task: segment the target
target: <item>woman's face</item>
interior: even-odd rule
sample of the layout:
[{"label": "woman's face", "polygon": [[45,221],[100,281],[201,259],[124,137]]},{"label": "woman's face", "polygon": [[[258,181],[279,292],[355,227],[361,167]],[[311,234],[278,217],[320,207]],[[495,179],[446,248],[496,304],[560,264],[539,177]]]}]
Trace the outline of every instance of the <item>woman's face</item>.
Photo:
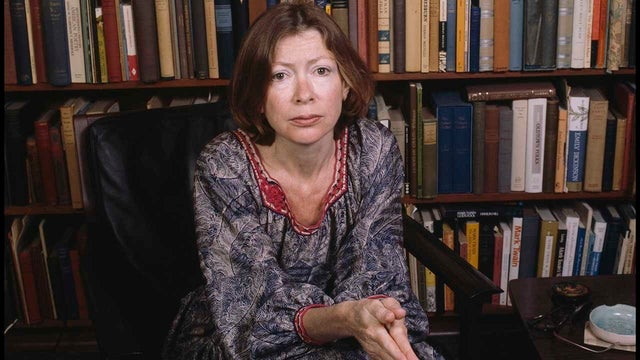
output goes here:
[{"label": "woman's face", "polygon": [[341,113],[342,104],[349,90],[340,77],[336,60],[330,51],[326,48],[319,32],[315,30],[307,30],[295,35],[282,38],[276,46],[272,67],[271,82],[267,91],[264,112],[268,122],[275,131],[276,140],[308,145],[328,138],[333,140],[333,130]]}]

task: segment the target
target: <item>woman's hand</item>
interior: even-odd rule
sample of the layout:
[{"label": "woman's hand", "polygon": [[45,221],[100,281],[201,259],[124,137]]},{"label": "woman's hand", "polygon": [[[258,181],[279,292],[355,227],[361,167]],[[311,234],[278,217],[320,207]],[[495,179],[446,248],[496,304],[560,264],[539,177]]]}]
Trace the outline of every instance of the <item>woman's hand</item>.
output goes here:
[{"label": "woman's hand", "polygon": [[374,359],[413,360],[418,360],[410,345],[404,320],[406,313],[397,300],[392,298],[382,298],[378,299],[366,299],[350,302],[353,308],[351,312],[352,316],[350,320],[352,327],[351,331],[366,352]]}]

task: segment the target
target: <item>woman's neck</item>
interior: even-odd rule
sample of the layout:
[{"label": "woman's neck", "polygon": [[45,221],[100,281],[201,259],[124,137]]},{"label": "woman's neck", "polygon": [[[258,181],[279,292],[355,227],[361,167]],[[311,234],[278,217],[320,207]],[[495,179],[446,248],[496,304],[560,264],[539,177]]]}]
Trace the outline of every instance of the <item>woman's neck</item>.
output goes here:
[{"label": "woman's neck", "polygon": [[309,178],[313,179],[317,177],[324,171],[333,169],[335,162],[335,142],[331,137],[325,141],[321,141],[312,145],[302,145],[289,142],[276,140],[271,146],[264,146],[258,145],[262,160],[270,174],[284,173],[301,178]]}]

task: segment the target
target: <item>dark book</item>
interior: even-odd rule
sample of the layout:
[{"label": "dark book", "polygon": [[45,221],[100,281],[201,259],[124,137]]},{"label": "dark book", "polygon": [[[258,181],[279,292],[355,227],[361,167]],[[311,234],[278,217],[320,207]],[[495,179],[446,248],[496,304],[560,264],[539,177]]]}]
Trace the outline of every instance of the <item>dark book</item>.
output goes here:
[{"label": "dark book", "polygon": [[118,17],[116,7],[115,0],[102,0],[102,12],[104,37],[106,56],[108,80],[110,82],[122,82],[121,53],[120,44],[118,34],[119,30],[117,18]]},{"label": "dark book", "polygon": [[623,82],[619,82],[614,85],[614,93],[612,97],[613,107],[619,111],[627,120],[623,156],[622,176],[620,185],[622,190],[628,190],[629,188],[631,173],[629,166],[633,163],[632,158],[634,151],[632,151],[633,135],[634,134],[636,115],[635,117],[636,101],[636,89]]},{"label": "dark book", "polygon": [[346,36],[349,37],[349,8],[347,0],[333,0],[331,3],[331,15],[334,20]]},{"label": "dark book", "polygon": [[524,35],[523,54],[523,71],[542,70],[550,70],[555,69],[556,60],[558,4],[557,0],[550,0],[546,1],[538,0],[524,0],[524,24],[523,31]]},{"label": "dark book", "polygon": [[132,1],[132,9],[135,25],[135,38],[137,47],[138,61],[140,73],[140,81],[147,83],[153,83],[160,80],[160,67],[156,26],[156,19],[154,2],[150,1]]},{"label": "dark book", "polygon": [[16,63],[14,48],[10,6],[10,0],[4,0],[4,84],[17,84]]},{"label": "dark book", "polygon": [[26,13],[25,0],[10,0],[10,10],[14,49],[17,83],[21,85],[30,85],[34,83],[34,74],[32,74],[31,61],[31,56],[29,44],[27,24],[27,17]]},{"label": "dark book", "polygon": [[471,151],[472,141],[472,108],[471,104],[462,102],[459,106],[455,106],[454,110],[453,135],[453,147],[454,151],[453,162],[453,193],[472,193],[472,155]]},{"label": "dark book", "polygon": [[58,205],[71,205],[71,197],[65,155],[63,147],[59,117],[58,116],[55,123],[51,124],[50,131],[51,155],[55,177],[56,191],[57,193]]},{"label": "dark book", "polygon": [[484,180],[483,185],[484,193],[494,193],[498,192],[498,172],[499,146],[500,116],[498,106],[492,104],[486,106],[485,113],[484,149]]},{"label": "dark book", "polygon": [[512,109],[508,106],[504,105],[499,105],[499,140],[498,171],[498,192],[503,193],[507,193],[511,191],[511,163],[512,151],[513,113]]},{"label": "dark book", "polygon": [[174,4],[175,12],[175,22],[177,37],[177,49],[180,72],[180,77],[183,79],[187,79],[190,77],[190,73],[189,68],[187,63],[188,59],[186,47],[185,13],[184,2],[190,0],[175,0],[175,6]]},{"label": "dark book", "polygon": [[33,110],[36,104],[28,101],[15,101],[13,102],[5,103],[4,138],[5,165],[4,167],[8,199],[6,199],[10,205],[27,205],[29,202],[27,176],[27,170],[25,165],[26,153],[26,148],[25,143],[29,134],[33,133],[33,121],[36,114]]},{"label": "dark book", "polygon": [[92,311],[91,306],[86,289],[88,285],[88,259],[87,248],[89,239],[88,238],[88,231],[87,224],[83,223],[78,228],[76,232],[74,248],[72,254],[72,265],[78,302],[79,320],[90,320]]},{"label": "dark book", "polygon": [[33,244],[37,233],[37,226],[40,220],[40,216],[25,215],[20,218],[16,218],[12,221],[10,238],[12,257],[14,262],[17,278],[24,323],[28,325],[39,323],[43,320],[38,301],[38,296],[30,248]]},{"label": "dark book", "polygon": [[520,254],[520,263],[518,277],[521,278],[536,277],[538,258],[538,249],[540,222],[539,216],[533,207],[529,206],[525,206],[523,210],[523,215],[522,234]]},{"label": "dark book", "polygon": [[598,208],[607,224],[604,242],[601,257],[599,271],[599,275],[609,275],[616,274],[617,270],[615,267],[615,262],[618,248],[621,243],[627,229],[623,217],[613,205],[607,205]]},{"label": "dark book", "polygon": [[191,4],[191,0],[182,0],[183,11],[184,21],[184,31],[185,41],[186,59],[188,75],[187,77],[191,79],[195,78],[193,38],[193,26]]},{"label": "dark book", "polygon": [[216,31],[218,51],[219,73],[221,79],[229,79],[231,76],[235,57],[234,36],[234,32],[232,18],[232,7],[231,0],[219,0],[215,2],[215,9]]},{"label": "dark book", "polygon": [[[4,329],[7,329],[10,325],[19,320],[23,319],[20,300],[20,294],[17,281],[15,267],[12,254],[11,241],[9,238],[4,238],[4,265],[3,269],[4,289]],[[10,228],[10,223],[5,217],[5,227]],[[8,236],[10,237],[11,233],[9,232]]]},{"label": "dark book", "polygon": [[[243,37],[248,29],[249,25],[249,7],[248,5],[249,1],[241,0],[231,0],[231,5],[233,29],[233,38],[235,53],[239,51]],[[217,50],[226,50],[220,48]]]},{"label": "dark book", "polygon": [[61,239],[53,245],[53,249],[56,253],[60,267],[60,272],[64,299],[65,311],[65,315],[66,319],[79,319],[78,309],[78,305],[73,274],[73,270],[71,261],[70,250],[71,243],[76,230],[74,227],[68,227],[63,234]]},{"label": "dark book", "polygon": [[617,119],[610,110],[607,113],[607,117],[605,133],[604,158],[602,178],[602,191],[607,192],[612,191],[613,181],[613,176],[614,162],[610,159],[614,159],[616,141]]},{"label": "dark book", "polygon": [[470,11],[470,20],[469,41],[469,72],[473,73],[475,72],[479,72],[479,68],[480,32],[480,7],[472,3]]},{"label": "dark book", "polygon": [[[367,63],[371,72],[378,73],[378,36],[377,31],[372,31],[364,31],[366,43]],[[378,0],[370,0],[365,2],[366,6],[366,24],[363,24],[365,30],[378,28]]]},{"label": "dark book", "polygon": [[191,0],[191,15],[193,30],[193,48],[194,66],[195,78],[200,79],[205,79],[209,77],[208,60],[208,55],[206,35],[206,26],[205,17],[204,2],[197,0]]},{"label": "dark book", "polygon": [[551,98],[555,96],[557,92],[555,87],[551,81],[540,81],[538,82],[514,82],[488,83],[468,85],[465,88],[467,101],[484,101],[507,100],[538,98]]},{"label": "dark book", "polygon": [[562,216],[557,216],[557,210],[552,210],[554,216],[558,222],[557,236],[556,247],[554,257],[555,264],[553,272],[553,276],[562,276],[566,249],[567,233],[567,225]]},{"label": "dark book", "polygon": [[480,225],[478,249],[478,270],[490,279],[493,279],[494,271],[495,238],[494,231],[499,224],[498,219],[488,218],[480,220]]},{"label": "dark book", "polygon": [[29,251],[31,256],[31,261],[33,268],[35,285],[36,285],[38,305],[39,305],[41,315],[43,319],[54,319],[54,312],[53,308],[52,295],[50,291],[46,266],[44,261],[42,245],[38,233],[34,233],[34,239],[29,247]]},{"label": "dark book", "polygon": [[524,0],[510,0],[510,24],[509,37],[510,41],[509,66],[510,71],[522,71],[523,55],[523,46]]},{"label": "dark book", "polygon": [[44,32],[45,56],[48,81],[51,85],[58,86],[65,86],[71,84],[70,63],[68,49],[65,2],[64,0],[42,0],[42,20]]},{"label": "dark book", "polygon": [[437,165],[438,161],[437,156],[437,122],[437,118],[427,106],[422,106],[422,113],[423,138],[422,149],[422,194],[423,198],[435,198],[438,192],[437,185]]},{"label": "dark book", "polygon": [[43,13],[41,10],[41,5],[44,0],[29,0],[30,11],[31,19],[32,39],[35,63],[37,83],[47,83],[47,77],[45,61],[45,39],[43,35]]},{"label": "dark book", "polygon": [[393,73],[405,73],[405,45],[406,41],[405,36],[405,0],[394,0],[392,13],[393,19],[393,27],[392,31],[393,35]]},{"label": "dark book", "polygon": [[456,0],[446,0],[446,10],[447,8],[446,17],[446,72],[455,72],[456,68],[456,4]]},{"label": "dark book", "polygon": [[26,143],[28,170],[29,203],[45,203],[44,188],[40,167],[40,163],[37,148],[36,141],[34,136],[27,136]]},{"label": "dark book", "polygon": [[547,99],[547,104],[545,128],[544,158],[543,163],[544,164],[542,182],[542,191],[546,193],[553,193],[555,186],[556,155],[558,130],[559,100],[556,96],[551,98]]},{"label": "dark book", "polygon": [[486,102],[482,101],[475,101],[473,104],[473,140],[472,163],[472,168],[473,174],[472,178],[473,184],[473,192],[476,194],[482,194],[484,190],[484,177],[485,169],[484,165],[485,135],[486,111]]},{"label": "dark book", "polygon": [[636,49],[636,30],[635,32],[637,22],[636,17],[636,0],[632,0],[631,3],[631,14],[629,28],[632,29],[629,33],[628,42],[628,67],[635,68],[635,63],[636,57],[635,53]]},{"label": "dark book", "polygon": [[553,70],[556,68],[557,50],[557,37],[558,15],[558,0],[544,0],[542,7],[542,30],[540,35],[542,48],[541,49],[542,54],[541,57],[541,70]]},{"label": "dark book", "polygon": [[58,202],[55,173],[52,154],[50,129],[52,124],[55,120],[56,114],[59,110],[51,108],[45,111],[34,123],[34,128],[36,143],[38,151],[43,184],[44,189],[45,201],[48,205],[57,205]]}]

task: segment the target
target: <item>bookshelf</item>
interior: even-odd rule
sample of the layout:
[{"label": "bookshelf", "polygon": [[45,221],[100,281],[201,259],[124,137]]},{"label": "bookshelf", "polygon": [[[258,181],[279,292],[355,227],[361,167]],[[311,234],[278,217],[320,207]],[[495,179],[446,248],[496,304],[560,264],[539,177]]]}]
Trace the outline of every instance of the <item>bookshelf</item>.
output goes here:
[{"label": "bookshelf", "polygon": [[[373,76],[377,83],[377,89],[391,105],[401,106],[405,99],[409,82],[421,82],[426,90],[435,89],[462,89],[465,85],[511,81],[544,80],[552,81],[565,78],[572,82],[609,87],[616,82],[635,79],[636,68],[623,68],[610,72],[604,69],[585,68],[583,69],[560,69],[548,71],[464,72],[436,72],[374,73]],[[169,95],[181,93],[195,93],[212,90],[223,96],[229,83],[229,79],[179,79],[144,83],[140,81],[127,81],[112,83],[75,83],[65,86],[56,86],[41,82],[31,85],[4,84],[5,99],[29,99],[66,98],[72,96],[85,95],[90,97],[111,96],[122,99],[130,97],[137,98],[156,93]],[[546,202],[582,200],[591,201],[635,201],[635,154],[627,154],[630,162],[627,173],[623,175],[629,179],[627,188],[606,192],[531,193],[519,192],[480,194],[441,194],[432,199],[419,199],[405,195],[402,200],[405,204],[427,205],[444,204]],[[82,216],[85,211],[67,206],[51,206],[36,204],[24,206],[5,205],[4,210],[5,219],[30,214],[49,216]],[[62,326],[58,322],[43,326],[33,326],[37,333],[50,333],[59,331]],[[452,329],[458,325],[449,325],[451,317],[446,314],[445,321],[435,322],[434,328]],[[510,314],[508,308],[487,306],[484,311],[493,313]],[[372,36],[377,33],[377,29],[369,26],[367,35]],[[88,333],[92,331],[90,326],[83,325],[78,327]],[[19,326],[20,333],[29,332],[29,326]],[[29,345],[16,345],[16,349],[28,349]],[[631,152],[635,152],[635,146],[631,146]]]}]

